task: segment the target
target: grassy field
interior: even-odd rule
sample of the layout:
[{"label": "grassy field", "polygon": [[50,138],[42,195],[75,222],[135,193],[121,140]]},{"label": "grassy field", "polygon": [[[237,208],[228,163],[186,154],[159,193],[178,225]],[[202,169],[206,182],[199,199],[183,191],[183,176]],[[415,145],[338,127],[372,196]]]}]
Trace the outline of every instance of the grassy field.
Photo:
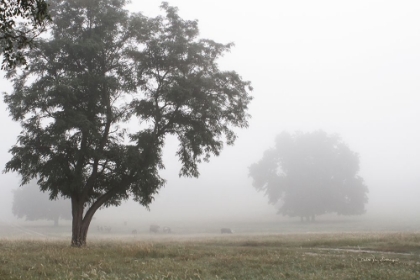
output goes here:
[{"label": "grassy field", "polygon": [[245,234],[196,236],[192,235],[147,237],[147,236],[106,239],[97,237],[91,238],[87,248],[71,248],[68,240],[20,240],[9,238],[0,239],[0,279],[188,279],[420,279],[420,233],[415,233],[288,233],[284,234]]}]

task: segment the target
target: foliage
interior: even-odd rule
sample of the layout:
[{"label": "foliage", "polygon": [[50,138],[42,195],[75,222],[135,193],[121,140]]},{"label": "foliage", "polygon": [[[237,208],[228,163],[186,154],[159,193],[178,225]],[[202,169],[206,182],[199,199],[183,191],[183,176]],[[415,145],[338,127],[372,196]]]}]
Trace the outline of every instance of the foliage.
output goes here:
[{"label": "foliage", "polygon": [[215,61],[231,48],[232,44],[221,44],[210,40],[198,39],[197,21],[185,21],[178,16],[177,9],[165,3],[161,6],[166,15],[153,18],[146,17],[141,14],[130,14],[124,8],[125,0],[78,0],[60,1],[50,2],[50,11],[54,21],[51,27],[51,38],[37,40],[37,47],[27,52],[28,68],[21,71],[9,70],[8,77],[14,81],[14,91],[10,94],[6,93],[4,98],[13,119],[20,122],[23,129],[16,144],[10,151],[14,157],[6,164],[6,171],[17,171],[22,177],[22,185],[37,177],[41,190],[50,192],[51,199],[61,195],[72,200],[73,230],[73,245],[84,245],[90,221],[99,207],[117,205],[131,196],[141,204],[147,207],[164,182],[157,172],[164,167],[162,160],[162,149],[166,135],[175,135],[179,141],[178,156],[182,164],[180,175],[198,177],[198,163],[220,153],[224,143],[233,144],[236,136],[231,127],[247,127],[250,83],[242,80],[235,71],[220,71]]},{"label": "foliage", "polygon": [[293,217],[295,216],[306,217],[324,214],[333,212],[344,215],[361,214],[365,211],[364,207],[367,202],[367,194],[368,190],[361,177],[357,174],[359,170],[359,156],[350,150],[337,135],[328,135],[322,131],[316,131],[312,133],[304,133],[298,132],[293,135],[283,132],[276,139],[276,147],[266,151],[262,159],[257,163],[250,166],[249,174],[253,179],[253,185],[257,190],[265,192],[271,204],[281,203],[279,213]]},{"label": "foliage", "polygon": [[46,23],[50,22],[50,17],[48,13],[48,1],[44,0],[0,0],[0,53],[3,53],[2,69],[11,68],[21,64],[26,64],[26,60],[23,54],[24,47],[25,48],[32,45],[34,39],[42,33],[45,29]]},{"label": "foliage", "polygon": [[25,217],[26,219],[31,221],[45,219],[54,221],[54,222],[57,227],[59,218],[66,219],[71,219],[70,204],[68,200],[58,199],[53,201],[49,200],[48,194],[39,191],[39,187],[31,181],[31,184],[14,191],[14,198],[12,208],[12,212],[16,217],[21,218]]}]

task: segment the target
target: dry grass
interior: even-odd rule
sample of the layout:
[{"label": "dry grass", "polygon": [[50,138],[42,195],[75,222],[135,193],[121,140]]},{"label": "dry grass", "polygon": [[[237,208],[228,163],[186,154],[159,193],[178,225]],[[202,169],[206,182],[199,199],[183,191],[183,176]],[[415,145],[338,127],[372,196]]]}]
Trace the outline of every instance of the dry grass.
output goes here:
[{"label": "dry grass", "polygon": [[138,239],[130,238],[130,241],[116,240],[92,240],[88,247],[79,249],[70,247],[67,241],[14,240],[0,240],[0,279],[186,279],[420,279],[420,234],[408,233],[350,233],[348,234],[294,234],[272,235],[248,235],[189,237],[174,239]]}]

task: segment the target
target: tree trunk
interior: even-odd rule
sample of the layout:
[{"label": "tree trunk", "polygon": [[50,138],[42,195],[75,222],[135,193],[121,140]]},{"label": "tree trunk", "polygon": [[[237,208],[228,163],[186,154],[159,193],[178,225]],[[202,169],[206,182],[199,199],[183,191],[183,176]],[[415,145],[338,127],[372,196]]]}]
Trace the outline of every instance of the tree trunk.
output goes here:
[{"label": "tree trunk", "polygon": [[85,219],[87,218],[83,219],[82,218],[77,216],[78,217],[73,217],[72,232],[72,238],[71,245],[74,247],[82,247],[86,246],[87,242],[86,242],[89,226],[90,226],[91,218]]},{"label": "tree trunk", "polygon": [[89,227],[95,212],[101,206],[103,202],[95,202],[88,210],[84,216],[84,208],[83,203],[75,196],[72,200],[72,216],[73,214],[72,222],[72,237],[71,246],[76,247],[83,247],[87,245],[86,241]]},{"label": "tree trunk", "polygon": [[117,192],[118,188],[113,188],[106,193],[101,196],[90,206],[88,210],[84,214],[84,203],[85,199],[81,199],[81,195],[76,194],[71,197],[72,209],[72,214],[73,218],[72,223],[72,237],[71,246],[76,247],[81,247],[86,246],[86,240],[89,227],[93,217],[96,211]]},{"label": "tree trunk", "polygon": [[83,224],[83,211],[84,209],[83,205],[77,197],[72,197],[71,201],[72,203],[72,235],[71,246],[76,247],[81,247],[86,245],[86,236],[87,230],[84,229]]}]

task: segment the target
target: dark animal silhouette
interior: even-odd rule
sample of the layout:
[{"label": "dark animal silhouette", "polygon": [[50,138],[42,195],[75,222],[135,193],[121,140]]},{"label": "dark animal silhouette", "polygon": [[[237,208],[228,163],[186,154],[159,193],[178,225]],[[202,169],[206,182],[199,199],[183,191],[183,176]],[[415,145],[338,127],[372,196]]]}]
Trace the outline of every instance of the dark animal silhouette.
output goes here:
[{"label": "dark animal silhouette", "polygon": [[221,234],[231,234],[234,232],[229,228],[222,228],[221,230]]}]

